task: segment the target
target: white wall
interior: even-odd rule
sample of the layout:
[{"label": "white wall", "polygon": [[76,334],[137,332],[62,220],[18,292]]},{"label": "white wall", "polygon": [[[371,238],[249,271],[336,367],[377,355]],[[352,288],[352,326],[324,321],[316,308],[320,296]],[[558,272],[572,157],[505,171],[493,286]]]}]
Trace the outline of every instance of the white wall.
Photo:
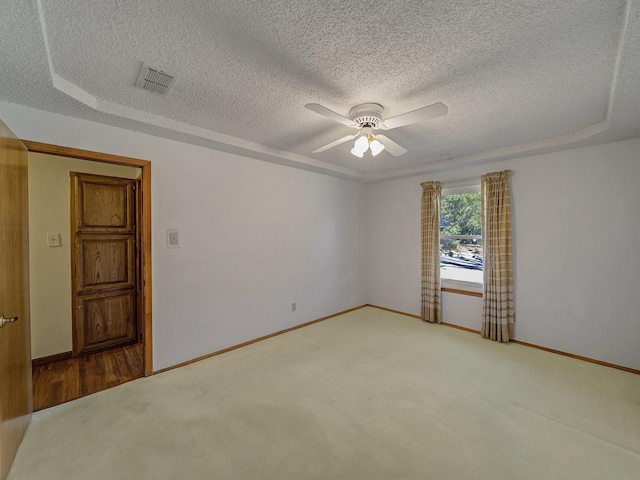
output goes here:
[{"label": "white wall", "polygon": [[[0,102],[0,116],[20,138],[150,160],[152,164],[153,280],[153,316],[154,370],[160,369],[277,331],[366,303],[365,267],[366,255],[366,185],[233,155],[11,104]],[[182,240],[182,249],[166,249],[165,234],[167,228],[180,228]],[[291,313],[291,302],[297,302],[297,312]]]},{"label": "white wall", "polygon": [[[380,183],[369,186],[368,197],[369,260],[368,265],[369,303],[419,315],[420,279],[420,183],[429,180],[450,182],[508,168],[513,170],[511,185],[514,244],[516,319],[516,339],[523,341],[640,370],[640,255],[637,244],[640,234],[640,139],[570,150]],[[480,330],[482,300],[449,293],[443,295],[443,318],[446,322]]]},{"label": "white wall", "polygon": [[[516,335],[519,340],[638,369],[640,365],[640,256],[632,243],[640,236],[640,222],[635,221],[640,203],[640,139],[458,169],[432,175],[366,185],[187,145],[182,143],[0,102],[0,116],[21,138],[151,160],[153,196],[154,368],[159,369],[288,327],[366,303],[418,314],[420,286],[420,182],[431,179],[451,181],[507,168],[512,169],[516,304]],[[480,299],[445,293],[443,303],[445,321],[478,329],[480,322]],[[166,249],[166,228],[181,228],[183,249]],[[298,302],[298,312],[290,313],[291,302]]]},{"label": "white wall", "polygon": [[[70,243],[70,171],[131,178],[137,178],[140,170],[135,168],[34,153],[29,153],[28,166],[29,172],[29,214],[30,305],[32,358],[39,358],[72,350],[71,292]],[[58,247],[48,247],[47,240],[47,233],[59,233],[61,241]]]}]

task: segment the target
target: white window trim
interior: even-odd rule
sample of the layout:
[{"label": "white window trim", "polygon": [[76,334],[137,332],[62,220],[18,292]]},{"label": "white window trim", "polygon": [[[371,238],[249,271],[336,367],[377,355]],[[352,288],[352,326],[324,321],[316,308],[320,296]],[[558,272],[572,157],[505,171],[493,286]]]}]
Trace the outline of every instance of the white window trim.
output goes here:
[{"label": "white window trim", "polygon": [[457,290],[467,291],[472,292],[483,293],[483,283],[474,282],[441,278],[441,288],[449,288]]},{"label": "white window trim", "polygon": [[[441,288],[448,288],[472,292],[477,292],[482,293],[484,289],[484,286],[482,282],[473,282],[460,280],[444,279],[441,276]],[[454,194],[473,193],[481,193],[481,187],[478,179],[477,184],[475,180],[473,184],[442,189],[442,198],[448,195]],[[444,235],[440,238],[465,239],[482,239],[482,235]]]}]

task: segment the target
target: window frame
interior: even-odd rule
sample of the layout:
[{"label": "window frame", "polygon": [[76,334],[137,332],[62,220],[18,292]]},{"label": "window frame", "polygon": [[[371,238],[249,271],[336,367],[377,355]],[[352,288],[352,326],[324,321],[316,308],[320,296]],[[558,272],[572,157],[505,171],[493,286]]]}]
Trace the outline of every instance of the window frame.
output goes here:
[{"label": "window frame", "polygon": [[[442,278],[442,269],[440,272],[441,289],[450,290],[457,290],[474,293],[482,293],[484,287],[483,282],[473,282],[469,281],[448,279]],[[480,179],[464,185],[447,187],[443,188],[442,193],[442,200],[449,195],[457,195],[467,193],[481,193]],[[482,235],[440,235],[440,240],[444,239],[484,239]],[[439,213],[442,215],[442,211]],[[484,265],[483,270],[484,273]]]}]

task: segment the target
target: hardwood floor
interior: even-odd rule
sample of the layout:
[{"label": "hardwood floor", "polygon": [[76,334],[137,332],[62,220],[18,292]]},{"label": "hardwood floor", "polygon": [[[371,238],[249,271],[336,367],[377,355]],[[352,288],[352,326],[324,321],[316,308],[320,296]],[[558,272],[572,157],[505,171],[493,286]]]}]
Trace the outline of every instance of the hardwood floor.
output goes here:
[{"label": "hardwood floor", "polygon": [[139,378],[143,377],[143,344],[138,344],[121,347],[89,355],[55,362],[40,366],[33,367],[33,407],[36,411],[70,401]]}]

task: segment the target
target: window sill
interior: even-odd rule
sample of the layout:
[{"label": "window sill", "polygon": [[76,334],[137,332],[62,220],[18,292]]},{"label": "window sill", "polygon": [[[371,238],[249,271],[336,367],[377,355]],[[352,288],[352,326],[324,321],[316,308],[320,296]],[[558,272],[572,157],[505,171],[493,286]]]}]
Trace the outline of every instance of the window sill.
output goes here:
[{"label": "window sill", "polygon": [[462,290],[462,289],[447,287],[443,286],[440,291],[444,292],[458,294],[471,296],[481,298],[483,297],[483,293],[480,291]]}]

